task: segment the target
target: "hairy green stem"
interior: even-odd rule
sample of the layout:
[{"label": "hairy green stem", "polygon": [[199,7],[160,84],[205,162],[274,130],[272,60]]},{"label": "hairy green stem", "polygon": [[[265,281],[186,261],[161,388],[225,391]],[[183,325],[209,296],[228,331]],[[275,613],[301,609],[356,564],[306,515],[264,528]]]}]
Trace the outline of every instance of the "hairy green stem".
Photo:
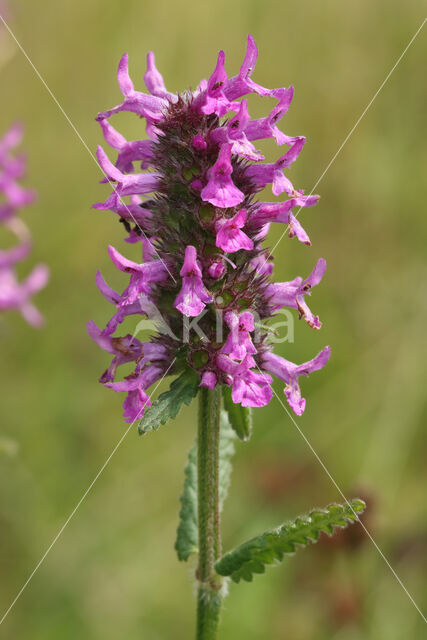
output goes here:
[{"label": "hairy green stem", "polygon": [[221,393],[219,389],[209,390],[202,387],[199,392],[199,408],[197,444],[198,448],[198,517],[199,561],[197,573],[198,584],[197,621],[197,640],[214,640],[216,637],[223,594],[223,579],[215,571],[215,563],[221,552],[219,501],[218,497],[219,489],[219,444]]}]

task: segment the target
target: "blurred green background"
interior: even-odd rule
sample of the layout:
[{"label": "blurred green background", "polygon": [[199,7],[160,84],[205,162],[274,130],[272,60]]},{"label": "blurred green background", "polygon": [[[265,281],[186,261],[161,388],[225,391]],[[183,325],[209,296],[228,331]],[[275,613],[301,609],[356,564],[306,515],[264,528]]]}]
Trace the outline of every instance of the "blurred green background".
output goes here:
[{"label": "blurred green background", "polygon": [[[326,278],[312,295],[311,306],[324,322],[321,332],[312,332],[303,322],[296,322],[295,344],[281,346],[282,355],[301,363],[330,343],[334,354],[327,368],[301,384],[308,399],[306,414],[296,421],[345,494],[368,499],[367,526],[418,604],[426,606],[427,539],[425,442],[426,400],[426,223],[425,82],[426,33],[424,28],[316,190],[323,199],[300,217],[313,242],[311,249],[285,237],[276,251],[277,280],[308,275],[320,255],[328,259]],[[15,313],[0,317],[0,616],[6,609],[124,432],[120,397],[96,382],[109,358],[89,340],[84,326],[90,318],[102,326],[113,311],[95,288],[94,275],[99,267],[112,285],[125,286],[106,254],[107,243],[131,254],[113,214],[91,211],[91,204],[105,198],[109,189],[98,184],[99,170],[7,32],[0,33],[2,102],[0,132],[17,118],[26,122],[25,148],[29,158],[28,184],[38,190],[39,202],[22,214],[34,234],[34,250],[21,275],[37,260],[50,264],[51,283],[35,300],[48,322],[42,331],[33,330]],[[8,14],[11,27],[91,151],[103,140],[94,115],[120,101],[115,69],[122,52],[129,51],[132,77],[141,89],[147,50],[154,49],[168,88],[174,91],[195,85],[213,69],[218,49],[225,48],[230,75],[240,67],[248,31],[254,35],[261,55],[253,78],[265,86],[296,85],[295,101],[280,127],[288,134],[306,134],[309,143],[289,174],[296,186],[311,189],[425,16],[418,0],[277,2],[253,0],[209,3],[154,0],[105,3],[95,0],[62,3],[13,0]],[[173,548],[184,464],[195,433],[195,405],[172,423],[142,440],[132,429],[2,626],[0,638],[41,640],[192,639],[194,622],[193,567],[177,563]],[[247,584],[231,585],[222,621],[221,639],[367,640],[423,638],[423,621],[370,540],[356,527],[351,534],[309,549]],[[224,548],[310,508],[341,499],[338,492],[276,399],[266,409],[256,411],[252,441],[238,444],[231,492],[223,515]],[[135,139],[143,134],[138,119],[124,116],[113,123]],[[258,118],[271,106],[259,101],[250,108]],[[271,247],[283,230],[278,224],[268,238]],[[273,160],[280,151],[265,144]]]}]

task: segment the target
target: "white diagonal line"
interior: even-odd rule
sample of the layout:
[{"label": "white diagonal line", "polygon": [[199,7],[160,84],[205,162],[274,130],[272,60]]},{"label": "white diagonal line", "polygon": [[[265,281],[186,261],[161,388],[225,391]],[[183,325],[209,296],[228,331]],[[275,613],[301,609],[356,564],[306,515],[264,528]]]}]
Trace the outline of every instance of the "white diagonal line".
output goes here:
[{"label": "white diagonal line", "polygon": [[[311,196],[341,152],[344,147],[356,129],[391,76],[423,28],[427,18],[425,18],[405,48],[396,61],[375,93],[355,123],[346,136],[343,141],[314,185],[309,194]],[[279,239],[271,250],[270,250],[265,262],[267,262],[287,232],[289,225],[286,225]],[[299,207],[295,215],[296,218],[304,207]]]},{"label": "white diagonal line", "polygon": [[[309,195],[312,195],[314,191],[322,180],[346,144],[377,97],[423,28],[427,18],[425,18],[403,51],[400,55],[387,75],[361,114],[320,176],[313,187]],[[333,484],[348,506],[353,510],[350,503],[322,460],[296,422],[294,418],[274,389],[272,389],[274,394],[294,425]],[[358,518],[357,514],[353,511],[364,531],[369,538],[379,554],[425,623],[427,623],[427,620],[420,608],[384,554],[363,522]],[[288,224],[266,259],[268,259],[281,241],[286,233],[289,225]],[[300,207],[295,215],[296,218],[303,207]]]},{"label": "white diagonal line", "polygon": [[[309,195],[312,195],[314,191],[322,180],[338,156],[385,85],[423,28],[427,18],[425,18],[403,51],[400,55],[387,75],[361,114],[320,176],[313,187]],[[427,620],[420,608],[384,554],[363,522],[358,518],[357,514],[353,511],[364,531],[369,538],[379,554],[425,623],[427,623]],[[341,489],[322,460],[296,422],[294,418],[273,388],[274,394],[298,431],[339,493],[345,501],[348,506],[352,509],[351,505]],[[266,262],[281,241],[286,233],[289,225],[287,225],[284,231],[266,259]],[[295,215],[296,218],[303,207],[300,207]]]},{"label": "white diagonal line", "polygon": [[[148,239],[144,231],[138,223],[126,204],[118,193],[115,185],[105,173],[99,163],[96,157],[90,149],[85,141],[68,115],[65,111],[52,91],[38,70],[9,26],[0,13],[0,19],[28,62],[67,121],[79,139],[82,144],[89,154],[113,190],[119,198],[121,203],[126,209],[135,224],[144,236],[145,239]],[[159,255],[155,247],[154,250],[157,256],[162,262],[171,278],[176,282],[175,278],[170,271],[167,265]]]},{"label": "white diagonal line", "polygon": [[[384,554],[365,525],[353,510],[350,503],[322,460],[305,435],[277,393],[272,389],[275,396],[283,408],[321,466],[339,493],[353,512],[366,534],[385,563],[425,623],[427,623],[426,618],[405,585]],[[423,21],[377,90],[367,105],[318,179],[312,189],[309,195],[312,195],[315,190],[330,168],[338,156],[385,85],[422,29],[427,19],[426,17]],[[268,259],[281,241],[286,233],[289,225],[288,224],[266,259]],[[300,207],[295,215],[296,218],[303,207]]]},{"label": "white diagonal line", "polygon": [[[296,422],[294,418],[273,388],[272,389],[273,393],[283,408],[321,466],[335,487],[355,516],[366,534],[369,538],[379,554],[388,567],[399,584],[407,596],[422,618],[426,624],[427,620],[423,613],[394,569],[380,548],[367,528],[353,509],[351,504],[322,460],[301,429]],[[264,374],[257,364],[258,371],[263,375]]]},{"label": "white diagonal line", "polygon": [[[138,418],[138,416],[129,426],[81,498],[21,589],[1,619],[1,625],[63,532],[102,473]],[[358,119],[316,182],[309,195],[311,195],[324,177],[361,121],[420,32],[426,22],[426,18],[415,33]],[[88,146],[27,54],[2,16],[0,15],[1,20],[40,80],[74,131],[115,192],[116,188],[100,166],[96,158]],[[351,505],[337,483],[280,398],[273,388],[273,392],[312,452],[350,509]],[[413,598],[381,550],[364,524],[359,518],[357,512],[352,511],[382,558],[424,621],[427,622],[425,617]],[[275,250],[287,231],[287,226],[270,253]],[[128,211],[131,217],[140,229],[139,225],[125,203],[119,198]],[[300,207],[295,215],[296,218],[303,207]],[[164,375],[165,376],[175,361],[173,361]],[[174,279],[166,264],[164,263],[169,274]],[[161,382],[162,378],[155,387],[154,392]],[[141,230],[145,237],[145,231]]]},{"label": "white diagonal line", "polygon": [[88,487],[79,500],[70,514],[33,570],[0,620],[0,625],[2,624],[30,582],[39,569],[50,552],[70,522],[105,469],[120,446],[133,426],[141,416],[146,406],[152,395],[166,376],[177,358],[174,358],[160,380],[159,380],[133,422],[129,426],[119,440],[108,457],[105,461]]}]

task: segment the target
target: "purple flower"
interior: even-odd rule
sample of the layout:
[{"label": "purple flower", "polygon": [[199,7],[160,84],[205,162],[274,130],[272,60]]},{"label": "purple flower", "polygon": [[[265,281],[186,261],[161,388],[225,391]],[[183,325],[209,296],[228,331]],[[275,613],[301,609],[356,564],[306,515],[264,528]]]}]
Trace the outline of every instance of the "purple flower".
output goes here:
[{"label": "purple flower", "polygon": [[209,266],[208,271],[208,275],[215,280],[222,278],[222,276],[226,273],[227,269],[224,263],[222,262],[214,262]]},{"label": "purple flower", "polygon": [[313,359],[300,365],[297,365],[271,352],[266,352],[263,357],[263,368],[270,372],[284,381],[286,385],[284,392],[290,406],[297,415],[302,415],[305,409],[306,401],[301,395],[301,391],[298,382],[298,378],[303,375],[307,376],[314,371],[322,369],[328,361],[330,357],[330,348],[328,345]]},{"label": "purple flower", "polygon": [[230,176],[234,170],[231,163],[231,144],[225,144],[221,146],[218,159],[208,173],[209,180],[207,184],[201,192],[201,196],[202,200],[207,201],[216,206],[222,208],[234,207],[239,204],[244,200],[244,195],[234,184]]},{"label": "purple flower", "polygon": [[113,262],[119,270],[130,274],[130,283],[123,293],[120,298],[119,306],[129,305],[138,300],[141,294],[147,294],[151,292],[151,286],[155,283],[161,282],[166,280],[168,274],[166,264],[160,260],[155,260],[142,264],[138,264],[125,258],[113,247],[108,247],[109,254]]},{"label": "purple flower", "polygon": [[289,167],[296,159],[305,143],[305,138],[299,137],[293,144],[289,151],[273,164],[258,165],[254,165],[248,168],[247,173],[258,187],[263,187],[272,182],[272,188],[273,194],[277,196],[285,192],[289,195],[294,195],[298,197],[300,193],[296,192],[291,182],[283,173],[283,169]]},{"label": "purple flower", "polygon": [[299,139],[287,136],[280,131],[277,126],[277,122],[285,115],[289,108],[294,95],[294,89],[292,86],[287,89],[283,89],[281,93],[275,96],[279,97],[279,101],[268,117],[249,122],[246,131],[247,140],[253,140],[273,138],[279,146],[285,144],[292,145]]},{"label": "purple flower", "polygon": [[[114,164],[100,146],[97,157],[108,181],[114,183],[111,194],[94,208],[114,211],[125,229],[127,242],[140,247],[143,262],[130,260],[110,246],[109,253],[116,267],[129,278],[121,293],[110,288],[98,272],[96,280],[101,293],[114,306],[114,313],[102,331],[91,322],[87,327],[94,341],[114,358],[100,381],[117,392],[126,392],[125,420],[137,420],[149,403],[148,387],[167,373],[174,375],[190,367],[197,372],[201,387],[230,386],[233,401],[244,406],[262,407],[272,399],[271,372],[287,383],[285,393],[293,409],[300,415],[305,405],[298,386],[298,377],[324,366],[329,356],[329,348],[301,367],[275,356],[267,323],[283,305],[297,310],[310,326],[318,330],[322,324],[307,306],[306,297],[322,278],[327,263],[321,258],[310,276],[277,283],[273,282],[273,259],[263,243],[272,223],[287,224],[290,236],[309,246],[311,240],[297,218],[300,210],[315,205],[319,198],[294,187],[285,173],[305,145],[305,137],[287,135],[277,127],[291,105],[294,87],[267,89],[252,80],[258,53],[254,39],[249,35],[244,60],[237,75],[230,77],[225,68],[225,54],[220,50],[214,72],[195,89],[175,95],[168,91],[150,51],[144,80],[149,93],[137,92],[129,75],[127,54],[121,58],[117,77],[124,101],[97,116],[106,142],[116,153]],[[140,139],[129,141],[110,124],[110,117],[127,110],[146,120],[146,137],[142,131]],[[270,139],[289,148],[275,162],[263,163],[264,157],[254,146],[255,140]],[[265,117],[252,120],[245,97],[250,94],[274,101]],[[260,202],[256,194],[270,182],[274,196],[288,195],[276,202]],[[116,336],[116,331],[130,315],[138,321],[133,335]],[[156,327],[147,343],[136,338],[147,319]],[[116,380],[120,364],[135,362],[134,371],[123,380]],[[0,218],[9,214],[0,208]]]},{"label": "purple flower", "polygon": [[229,357],[220,353],[217,357],[217,365],[220,371],[224,372],[228,376],[227,380],[232,386],[232,399],[234,403],[250,407],[262,407],[269,403],[272,397],[272,391],[270,386],[272,382],[272,378],[264,373],[251,370],[256,366],[255,360],[249,354],[238,364]]},{"label": "purple flower", "polygon": [[223,51],[218,52],[217,64],[214,71],[208,81],[206,90],[199,95],[197,103],[203,113],[208,115],[214,113],[220,117],[224,116],[227,112],[239,106],[229,101],[224,94],[224,87],[227,83],[227,74],[224,67],[225,55]]},{"label": "purple flower", "polygon": [[114,380],[118,366],[127,362],[136,361],[138,358],[143,356],[143,346],[141,342],[129,334],[121,338],[114,338],[103,333],[92,320],[87,325],[87,329],[90,336],[102,349],[114,355],[113,361],[110,366],[102,375],[100,379],[101,382],[110,382]]},{"label": "purple flower", "polygon": [[259,153],[248,139],[246,132],[250,122],[250,117],[248,111],[246,100],[242,100],[238,113],[232,118],[228,122],[226,127],[222,126],[215,129],[210,135],[211,140],[220,144],[231,143],[231,153],[237,154],[247,159],[256,161],[265,159],[263,155]]},{"label": "purple flower", "polygon": [[247,216],[247,211],[242,209],[232,218],[219,221],[217,225],[219,229],[216,236],[216,246],[228,253],[232,253],[241,249],[248,250],[252,250],[254,246],[254,242],[241,230],[245,224]]},{"label": "purple flower", "polygon": [[30,274],[23,282],[19,283],[16,276],[14,269],[10,267],[0,267],[0,311],[9,310],[19,310],[28,323],[35,327],[41,327],[44,323],[44,319],[31,301],[32,296],[46,286],[49,278],[49,271],[45,265],[37,265]]},{"label": "purple flower", "polygon": [[249,264],[251,268],[255,271],[257,275],[264,275],[271,276],[273,272],[273,264],[268,260],[268,256],[266,256],[260,253],[250,260]]},{"label": "purple flower", "polygon": [[126,288],[123,294],[119,294],[112,289],[105,281],[99,270],[96,275],[96,283],[101,293],[107,300],[119,309],[112,317],[103,331],[103,335],[112,335],[117,329],[118,325],[122,323],[127,316],[141,314],[146,316],[153,315],[153,303],[147,294],[141,294],[137,300],[131,304],[123,304],[123,299],[126,299]]},{"label": "purple flower", "polygon": [[276,90],[269,90],[255,83],[251,78],[253,72],[256,64],[258,53],[255,41],[251,35],[248,36],[246,53],[238,75],[230,79],[224,92],[228,99],[232,100],[251,93],[255,93],[261,96],[273,96]]},{"label": "purple flower", "polygon": [[120,196],[151,193],[157,189],[159,185],[158,180],[158,174],[152,173],[141,173],[128,175],[121,172],[118,168],[114,166],[106,155],[103,149],[99,145],[97,152],[97,157],[100,165],[109,180],[118,182],[118,186],[115,191]]},{"label": "purple flower", "polygon": [[217,382],[217,378],[216,374],[212,371],[205,371],[202,375],[200,385],[209,389],[211,389],[215,388]]},{"label": "purple flower", "polygon": [[240,316],[231,311],[225,314],[225,321],[230,330],[227,340],[221,350],[221,353],[229,354],[232,359],[240,361],[244,359],[247,354],[253,355],[258,352],[254,345],[251,338],[250,333],[254,331],[254,320],[251,312],[247,311],[240,314]]},{"label": "purple flower", "polygon": [[[127,392],[127,396],[124,402],[124,417],[127,422],[133,422],[136,418],[141,418],[146,407],[150,405],[148,396],[144,391],[164,374],[164,366],[168,359],[168,352],[166,348],[159,344],[147,342],[141,342],[133,336],[129,335],[119,338],[114,338],[99,329],[91,320],[87,326],[88,332],[92,339],[103,349],[114,356],[110,366],[101,376],[100,381],[117,392]],[[114,382],[119,366],[132,361],[137,363],[135,373],[119,382]]]},{"label": "purple flower", "polygon": [[141,419],[145,410],[151,403],[148,396],[145,391],[149,387],[161,378],[164,373],[163,367],[152,364],[147,366],[140,372],[132,375],[119,382],[108,382],[104,385],[110,388],[117,392],[127,392],[127,396],[123,404],[125,421],[131,423],[138,419]]},{"label": "purple flower", "polygon": [[98,115],[98,120],[102,120],[122,111],[126,111],[135,113],[146,118],[149,125],[146,130],[155,137],[155,127],[153,130],[153,125],[162,119],[161,110],[168,105],[168,101],[163,98],[135,91],[133,83],[130,78],[128,68],[128,55],[124,54],[120,61],[117,74],[119,87],[124,97],[123,102],[111,109]]},{"label": "purple flower", "polygon": [[87,329],[90,336],[102,349],[114,355],[111,365],[108,368],[101,376],[100,381],[104,383],[114,381],[116,376],[117,370],[120,365],[133,361],[138,363],[138,368],[151,362],[165,360],[168,356],[167,349],[161,345],[148,342],[141,342],[133,336],[129,334],[120,338],[115,338],[107,335],[97,327],[95,323],[91,321],[87,325]]},{"label": "purple flower", "polygon": [[35,201],[35,192],[24,188],[16,181],[25,175],[26,163],[24,156],[13,156],[13,149],[20,144],[23,134],[23,127],[19,124],[14,124],[0,141],[0,196],[3,201],[0,205],[0,223],[15,236],[17,242],[15,246],[6,250],[0,250],[0,311],[11,310],[19,310],[29,324],[39,328],[43,323],[43,318],[31,302],[31,298],[47,284],[49,276],[47,267],[43,265],[36,266],[28,277],[20,283],[15,272],[15,266],[27,258],[31,251],[32,247],[31,235],[27,227],[18,216],[19,210]]},{"label": "purple flower", "polygon": [[11,217],[20,209],[34,202],[36,195],[34,191],[22,187],[17,181],[25,176],[26,168],[26,159],[22,155],[14,157],[11,153],[17,145],[19,145],[23,136],[23,128],[19,123],[15,123],[3,137],[0,141],[0,192],[6,202],[3,206],[6,206],[10,215],[1,217]]},{"label": "purple flower", "polygon": [[252,230],[262,229],[271,222],[278,222],[287,224],[289,227],[289,237],[297,237],[297,239],[307,245],[312,245],[308,235],[292,212],[293,207],[299,207],[299,209],[315,205],[319,201],[319,196],[309,196],[299,195],[298,197],[292,198],[282,203],[261,203],[259,207],[252,212],[248,225]]},{"label": "purple flower", "polygon": [[203,137],[199,134],[194,137],[192,141],[192,145],[195,149],[200,150],[204,150],[207,148],[207,144]]},{"label": "purple flower", "polygon": [[202,312],[207,303],[212,302],[212,297],[203,285],[201,269],[197,262],[197,253],[194,246],[188,245],[185,250],[184,262],[179,274],[182,278],[182,287],[178,295],[175,300],[174,305],[182,314],[188,317],[197,316]]},{"label": "purple flower", "polygon": [[147,55],[147,69],[144,75],[144,81],[147,88],[151,95],[162,98],[166,98],[174,102],[178,99],[174,94],[167,91],[162,76],[155,66],[155,57],[153,52],[149,52]]},{"label": "purple flower", "polygon": [[313,315],[305,301],[305,295],[311,295],[311,289],[321,281],[326,269],[326,261],[321,258],[318,261],[313,271],[305,281],[300,276],[288,282],[270,284],[267,288],[267,296],[270,295],[269,301],[269,305],[273,313],[279,310],[284,306],[292,308],[298,309],[299,313],[313,329],[321,329],[321,323],[318,317]]},{"label": "purple flower", "polygon": [[3,226],[17,238],[17,244],[12,248],[5,250],[0,250],[0,268],[4,268],[11,267],[17,263],[23,261],[30,254],[32,247],[31,237],[28,229],[24,223],[20,219],[14,216],[4,221]]},{"label": "purple flower", "polygon": [[146,408],[151,405],[150,399],[146,392],[140,387],[133,390],[129,391],[123,405],[124,410],[123,415],[126,422],[131,423],[135,422],[137,419],[141,419]]},{"label": "purple flower", "polygon": [[139,227],[144,228],[148,221],[152,215],[151,211],[145,207],[140,198],[136,195],[130,197],[130,202],[124,203],[115,190],[107,199],[104,203],[97,203],[93,205],[94,209],[113,211],[119,215],[121,219],[136,223]]},{"label": "purple flower", "polygon": [[150,140],[138,140],[129,142],[118,132],[114,129],[107,119],[100,119],[99,123],[102,129],[106,142],[112,147],[119,151],[117,160],[115,166],[120,172],[131,173],[135,172],[133,162],[140,162],[141,169],[146,169],[151,166],[153,158],[152,144]]}]

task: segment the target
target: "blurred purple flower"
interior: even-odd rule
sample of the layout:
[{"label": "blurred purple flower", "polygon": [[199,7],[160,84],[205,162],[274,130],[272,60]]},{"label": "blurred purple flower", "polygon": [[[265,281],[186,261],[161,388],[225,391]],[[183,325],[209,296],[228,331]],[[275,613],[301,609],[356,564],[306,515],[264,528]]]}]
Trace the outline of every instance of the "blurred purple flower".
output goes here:
[{"label": "blurred purple flower", "polygon": [[26,161],[22,155],[13,156],[13,150],[21,143],[23,135],[23,127],[19,124],[14,124],[0,140],[0,224],[15,236],[17,243],[12,249],[0,250],[0,311],[11,310],[18,310],[31,326],[40,327],[43,323],[43,318],[31,301],[32,296],[46,285],[49,277],[48,268],[44,265],[37,265],[28,277],[22,283],[18,281],[15,269],[15,265],[28,257],[32,247],[31,237],[28,229],[18,216],[19,210],[35,201],[35,192],[22,187],[17,181],[25,175]]}]

